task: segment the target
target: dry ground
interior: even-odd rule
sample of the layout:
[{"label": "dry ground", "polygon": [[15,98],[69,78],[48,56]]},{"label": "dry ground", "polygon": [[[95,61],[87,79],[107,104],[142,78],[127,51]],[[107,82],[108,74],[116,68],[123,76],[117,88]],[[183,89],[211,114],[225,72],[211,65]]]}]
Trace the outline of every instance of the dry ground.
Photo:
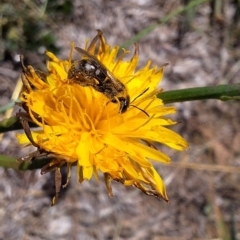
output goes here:
[{"label": "dry ground", "polygon": [[[145,195],[137,189],[124,187],[117,183],[113,183],[114,198],[108,198],[102,178],[99,184],[92,180],[79,185],[74,175],[66,191],[62,191],[61,198],[56,206],[50,207],[51,197],[53,193],[53,177],[49,174],[41,176],[39,172],[16,172],[10,169],[0,169],[0,239],[50,240],[57,239],[145,239],[160,240],[209,239],[232,239],[225,236],[235,225],[235,232],[240,233],[240,111],[239,102],[223,102],[211,100],[175,104],[179,112],[174,117],[180,123],[173,128],[188,140],[190,148],[182,153],[171,151],[164,147],[163,150],[169,153],[172,159],[172,166],[155,165],[165,181],[170,202],[166,203]],[[209,25],[210,5],[206,3],[197,8],[189,31],[183,31],[186,23],[184,15],[178,16],[168,23],[157,28],[139,42],[141,55],[140,64],[143,65],[148,59],[152,59],[154,65],[160,65],[166,62],[170,63],[161,86],[166,90],[188,87],[235,83],[239,80],[240,68],[240,55],[239,42],[233,42],[229,32],[234,12],[232,2],[224,1],[224,14],[215,19],[213,25]],[[75,41],[79,46],[83,46],[86,38],[91,38],[96,34],[95,29],[101,29],[110,44],[120,44],[150,24],[160,19],[179,6],[180,1],[147,0],[111,1],[88,0],[90,1],[74,1],[74,14],[63,19],[45,18],[58,36],[57,44],[63,49],[60,56],[67,57],[70,42]],[[12,69],[11,63],[2,63],[6,70],[1,72],[1,105],[7,104],[21,70]],[[0,145],[0,153],[13,156],[21,156],[30,151],[19,147],[15,138],[15,132],[4,135]],[[32,62],[37,64],[37,54]],[[21,4],[29,4],[26,0]]]}]

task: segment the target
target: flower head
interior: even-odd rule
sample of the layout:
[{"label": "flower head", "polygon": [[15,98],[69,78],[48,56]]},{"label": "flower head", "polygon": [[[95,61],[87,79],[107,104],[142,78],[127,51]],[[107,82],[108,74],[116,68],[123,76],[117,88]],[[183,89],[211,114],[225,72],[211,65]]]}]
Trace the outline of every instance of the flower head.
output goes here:
[{"label": "flower head", "polygon": [[[124,60],[124,56],[129,52],[123,50],[119,57],[119,46],[112,47],[107,44],[100,30],[97,35],[89,45],[84,50],[80,49],[80,60],[72,61],[73,44],[69,60],[61,60],[48,51],[47,55],[50,59],[47,64],[48,73],[44,75],[30,66],[24,68],[22,77],[25,88],[21,96],[22,104],[27,113],[29,118],[39,126],[40,130],[18,135],[19,142],[23,144],[31,143],[38,147],[39,154],[46,153],[55,156],[51,166],[61,166],[56,159],[60,156],[60,161],[69,165],[77,163],[79,182],[90,179],[93,175],[97,178],[99,172],[104,173],[106,185],[110,196],[112,193],[110,181],[115,180],[125,185],[131,185],[141,189],[144,193],[168,200],[163,181],[154,168],[150,160],[166,163],[170,161],[169,157],[156,148],[156,144],[160,143],[180,151],[187,147],[187,142],[180,136],[167,127],[176,123],[164,116],[175,112],[175,107],[164,106],[161,100],[156,97],[156,93],[160,91],[158,85],[163,76],[164,68],[150,67],[151,60],[142,68],[136,71],[138,60],[138,51],[137,46],[134,54],[130,60]],[[128,102],[124,102],[127,98]]]}]

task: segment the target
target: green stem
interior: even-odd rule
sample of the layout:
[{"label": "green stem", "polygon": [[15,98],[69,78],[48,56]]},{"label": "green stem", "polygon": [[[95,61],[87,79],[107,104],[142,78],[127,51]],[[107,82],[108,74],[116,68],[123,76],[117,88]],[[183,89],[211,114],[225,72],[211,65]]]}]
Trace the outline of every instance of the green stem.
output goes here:
[{"label": "green stem", "polygon": [[236,83],[238,84],[230,85],[222,85],[206,87],[201,87],[184,89],[162,92],[158,94],[158,98],[162,99],[165,104],[170,103],[178,102],[191,101],[197,100],[212,99],[217,99],[222,101],[233,100],[240,100],[240,83]]},{"label": "green stem", "polygon": [[6,168],[11,168],[17,170],[18,170],[21,163],[17,162],[16,158],[12,157],[9,157],[4,155],[0,155],[0,166]]},{"label": "green stem", "polygon": [[50,162],[50,159],[46,158],[44,158],[40,160],[36,160],[31,163],[29,161],[25,161],[19,162],[18,163],[17,158],[13,157],[9,157],[4,155],[0,155],[0,166],[6,168],[11,168],[17,170],[24,170],[22,171],[29,170],[37,169],[41,168]]},{"label": "green stem", "polygon": [[[20,122],[19,118],[15,117],[10,117],[12,118],[4,119],[1,121],[0,122],[0,133],[1,133],[17,130],[23,129],[22,126],[21,122]],[[33,123],[29,122],[30,127],[38,127]]]}]

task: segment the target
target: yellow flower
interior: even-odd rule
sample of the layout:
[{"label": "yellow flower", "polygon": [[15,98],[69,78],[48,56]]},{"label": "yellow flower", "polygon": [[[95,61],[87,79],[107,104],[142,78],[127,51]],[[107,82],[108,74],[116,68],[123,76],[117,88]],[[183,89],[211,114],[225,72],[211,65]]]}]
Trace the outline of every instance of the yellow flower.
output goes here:
[{"label": "yellow flower", "polygon": [[[77,163],[77,169],[80,182],[91,179],[93,174],[97,179],[99,170],[104,174],[109,195],[112,195],[110,181],[115,180],[125,185],[131,185],[141,189],[144,193],[168,200],[163,181],[154,168],[150,160],[166,163],[170,161],[169,157],[156,148],[157,144],[161,143],[177,150],[183,150],[188,146],[187,142],[180,136],[167,127],[176,123],[164,116],[176,112],[174,107],[164,106],[162,100],[157,98],[156,94],[160,91],[158,85],[163,76],[163,68],[151,67],[150,60],[142,69],[136,70],[138,62],[138,53],[137,49],[130,60],[123,60],[128,51],[124,51],[118,58],[119,46],[112,47],[107,44],[100,31],[85,50],[93,56],[93,60],[101,62],[96,70],[108,70],[108,78],[122,82],[125,87],[120,91],[116,93],[113,99],[109,98],[109,93],[97,85],[101,83],[95,78],[87,76],[76,79],[69,79],[69,71],[77,67],[82,60],[88,60],[91,68],[91,57],[83,55],[78,62],[72,62],[73,44],[68,60],[60,60],[54,54],[46,52],[50,60],[47,64],[48,72],[45,77],[30,66],[24,69],[22,78],[25,88],[21,96],[22,105],[31,119],[39,126],[40,130],[31,132],[33,140],[42,152],[53,153],[57,156],[63,156],[64,161],[69,164]],[[130,103],[125,112],[120,112],[120,102],[119,94],[130,98]],[[33,143],[25,134],[18,134],[18,139],[21,144]],[[88,81],[92,81],[96,85],[84,84]],[[82,74],[82,70],[77,74]]]}]

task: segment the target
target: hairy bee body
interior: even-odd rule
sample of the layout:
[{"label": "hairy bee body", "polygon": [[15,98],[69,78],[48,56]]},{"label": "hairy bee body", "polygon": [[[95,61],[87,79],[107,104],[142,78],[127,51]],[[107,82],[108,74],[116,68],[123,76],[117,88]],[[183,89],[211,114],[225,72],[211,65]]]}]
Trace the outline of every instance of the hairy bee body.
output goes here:
[{"label": "hairy bee body", "polygon": [[79,84],[82,86],[90,86],[97,91],[102,93],[109,98],[111,102],[120,104],[119,112],[124,113],[129,106],[130,102],[130,98],[128,94],[127,90],[124,84],[115,77],[97,58],[88,52],[81,48],[75,47],[76,50],[82,55],[82,59],[73,62],[68,72],[68,78],[69,80]]}]

